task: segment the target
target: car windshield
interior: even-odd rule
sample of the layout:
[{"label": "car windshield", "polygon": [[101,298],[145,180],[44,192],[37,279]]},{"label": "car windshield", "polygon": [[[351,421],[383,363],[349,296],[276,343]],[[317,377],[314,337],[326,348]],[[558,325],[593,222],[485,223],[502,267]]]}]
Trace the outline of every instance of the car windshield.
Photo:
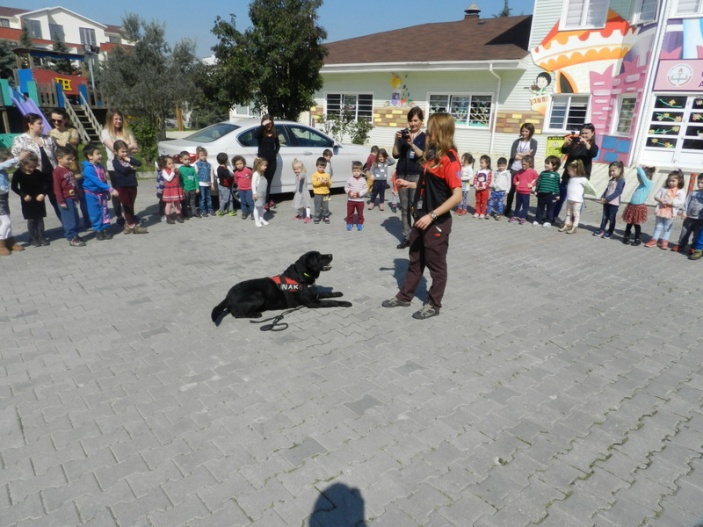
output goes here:
[{"label": "car windshield", "polygon": [[210,143],[230,133],[239,128],[239,126],[231,123],[218,123],[202,129],[184,138],[186,140],[201,143]]}]

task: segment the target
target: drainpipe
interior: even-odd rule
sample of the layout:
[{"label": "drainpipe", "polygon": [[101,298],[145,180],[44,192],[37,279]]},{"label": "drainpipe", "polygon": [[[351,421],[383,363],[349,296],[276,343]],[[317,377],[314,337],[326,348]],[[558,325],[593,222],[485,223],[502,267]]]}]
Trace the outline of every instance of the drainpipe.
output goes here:
[{"label": "drainpipe", "polygon": [[498,79],[497,94],[494,114],[492,120],[489,150],[490,155],[493,156],[493,151],[497,118],[497,116],[499,105],[499,101],[502,79],[493,69],[494,64],[492,61],[489,65],[489,71],[492,75]]}]

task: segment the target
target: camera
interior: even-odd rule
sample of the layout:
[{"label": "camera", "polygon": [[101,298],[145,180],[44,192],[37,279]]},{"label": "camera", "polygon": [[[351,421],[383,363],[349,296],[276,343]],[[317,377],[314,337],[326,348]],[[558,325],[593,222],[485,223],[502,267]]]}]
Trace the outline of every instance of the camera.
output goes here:
[{"label": "camera", "polygon": [[578,141],[580,137],[580,135],[578,131],[572,131],[570,137],[571,140],[574,141]]},{"label": "camera", "polygon": [[407,140],[410,136],[410,130],[407,128],[400,130],[401,137],[402,139]]}]

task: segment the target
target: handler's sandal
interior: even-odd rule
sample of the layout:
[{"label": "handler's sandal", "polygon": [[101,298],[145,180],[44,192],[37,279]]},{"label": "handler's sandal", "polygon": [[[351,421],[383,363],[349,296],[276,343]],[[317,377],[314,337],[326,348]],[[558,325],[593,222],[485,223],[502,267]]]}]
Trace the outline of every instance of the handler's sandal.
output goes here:
[{"label": "handler's sandal", "polygon": [[410,301],[404,301],[400,300],[396,297],[391,298],[382,302],[382,307],[408,307],[412,304],[411,303]]},{"label": "handler's sandal", "polygon": [[439,312],[430,304],[426,302],[420,310],[416,312],[412,315],[414,319],[422,320],[433,317],[439,315]]}]

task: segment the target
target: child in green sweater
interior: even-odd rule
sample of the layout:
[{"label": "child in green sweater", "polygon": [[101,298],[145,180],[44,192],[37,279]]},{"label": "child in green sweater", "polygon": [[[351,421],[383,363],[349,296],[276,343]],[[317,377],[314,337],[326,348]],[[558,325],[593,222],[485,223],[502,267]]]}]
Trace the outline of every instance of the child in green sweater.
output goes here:
[{"label": "child in green sweater", "polygon": [[185,192],[184,209],[186,219],[194,216],[200,217],[197,201],[200,191],[198,175],[195,169],[191,164],[190,154],[186,151],[182,151],[180,155],[181,166],[178,169],[181,186]]},{"label": "child in green sweater", "polygon": [[556,156],[551,155],[545,159],[545,170],[540,174],[535,187],[535,193],[537,196],[537,203],[536,218],[532,226],[537,226],[541,225],[546,228],[550,228],[554,220],[554,208],[555,204],[559,199],[559,187],[560,177],[557,172],[561,164],[561,160]]}]

